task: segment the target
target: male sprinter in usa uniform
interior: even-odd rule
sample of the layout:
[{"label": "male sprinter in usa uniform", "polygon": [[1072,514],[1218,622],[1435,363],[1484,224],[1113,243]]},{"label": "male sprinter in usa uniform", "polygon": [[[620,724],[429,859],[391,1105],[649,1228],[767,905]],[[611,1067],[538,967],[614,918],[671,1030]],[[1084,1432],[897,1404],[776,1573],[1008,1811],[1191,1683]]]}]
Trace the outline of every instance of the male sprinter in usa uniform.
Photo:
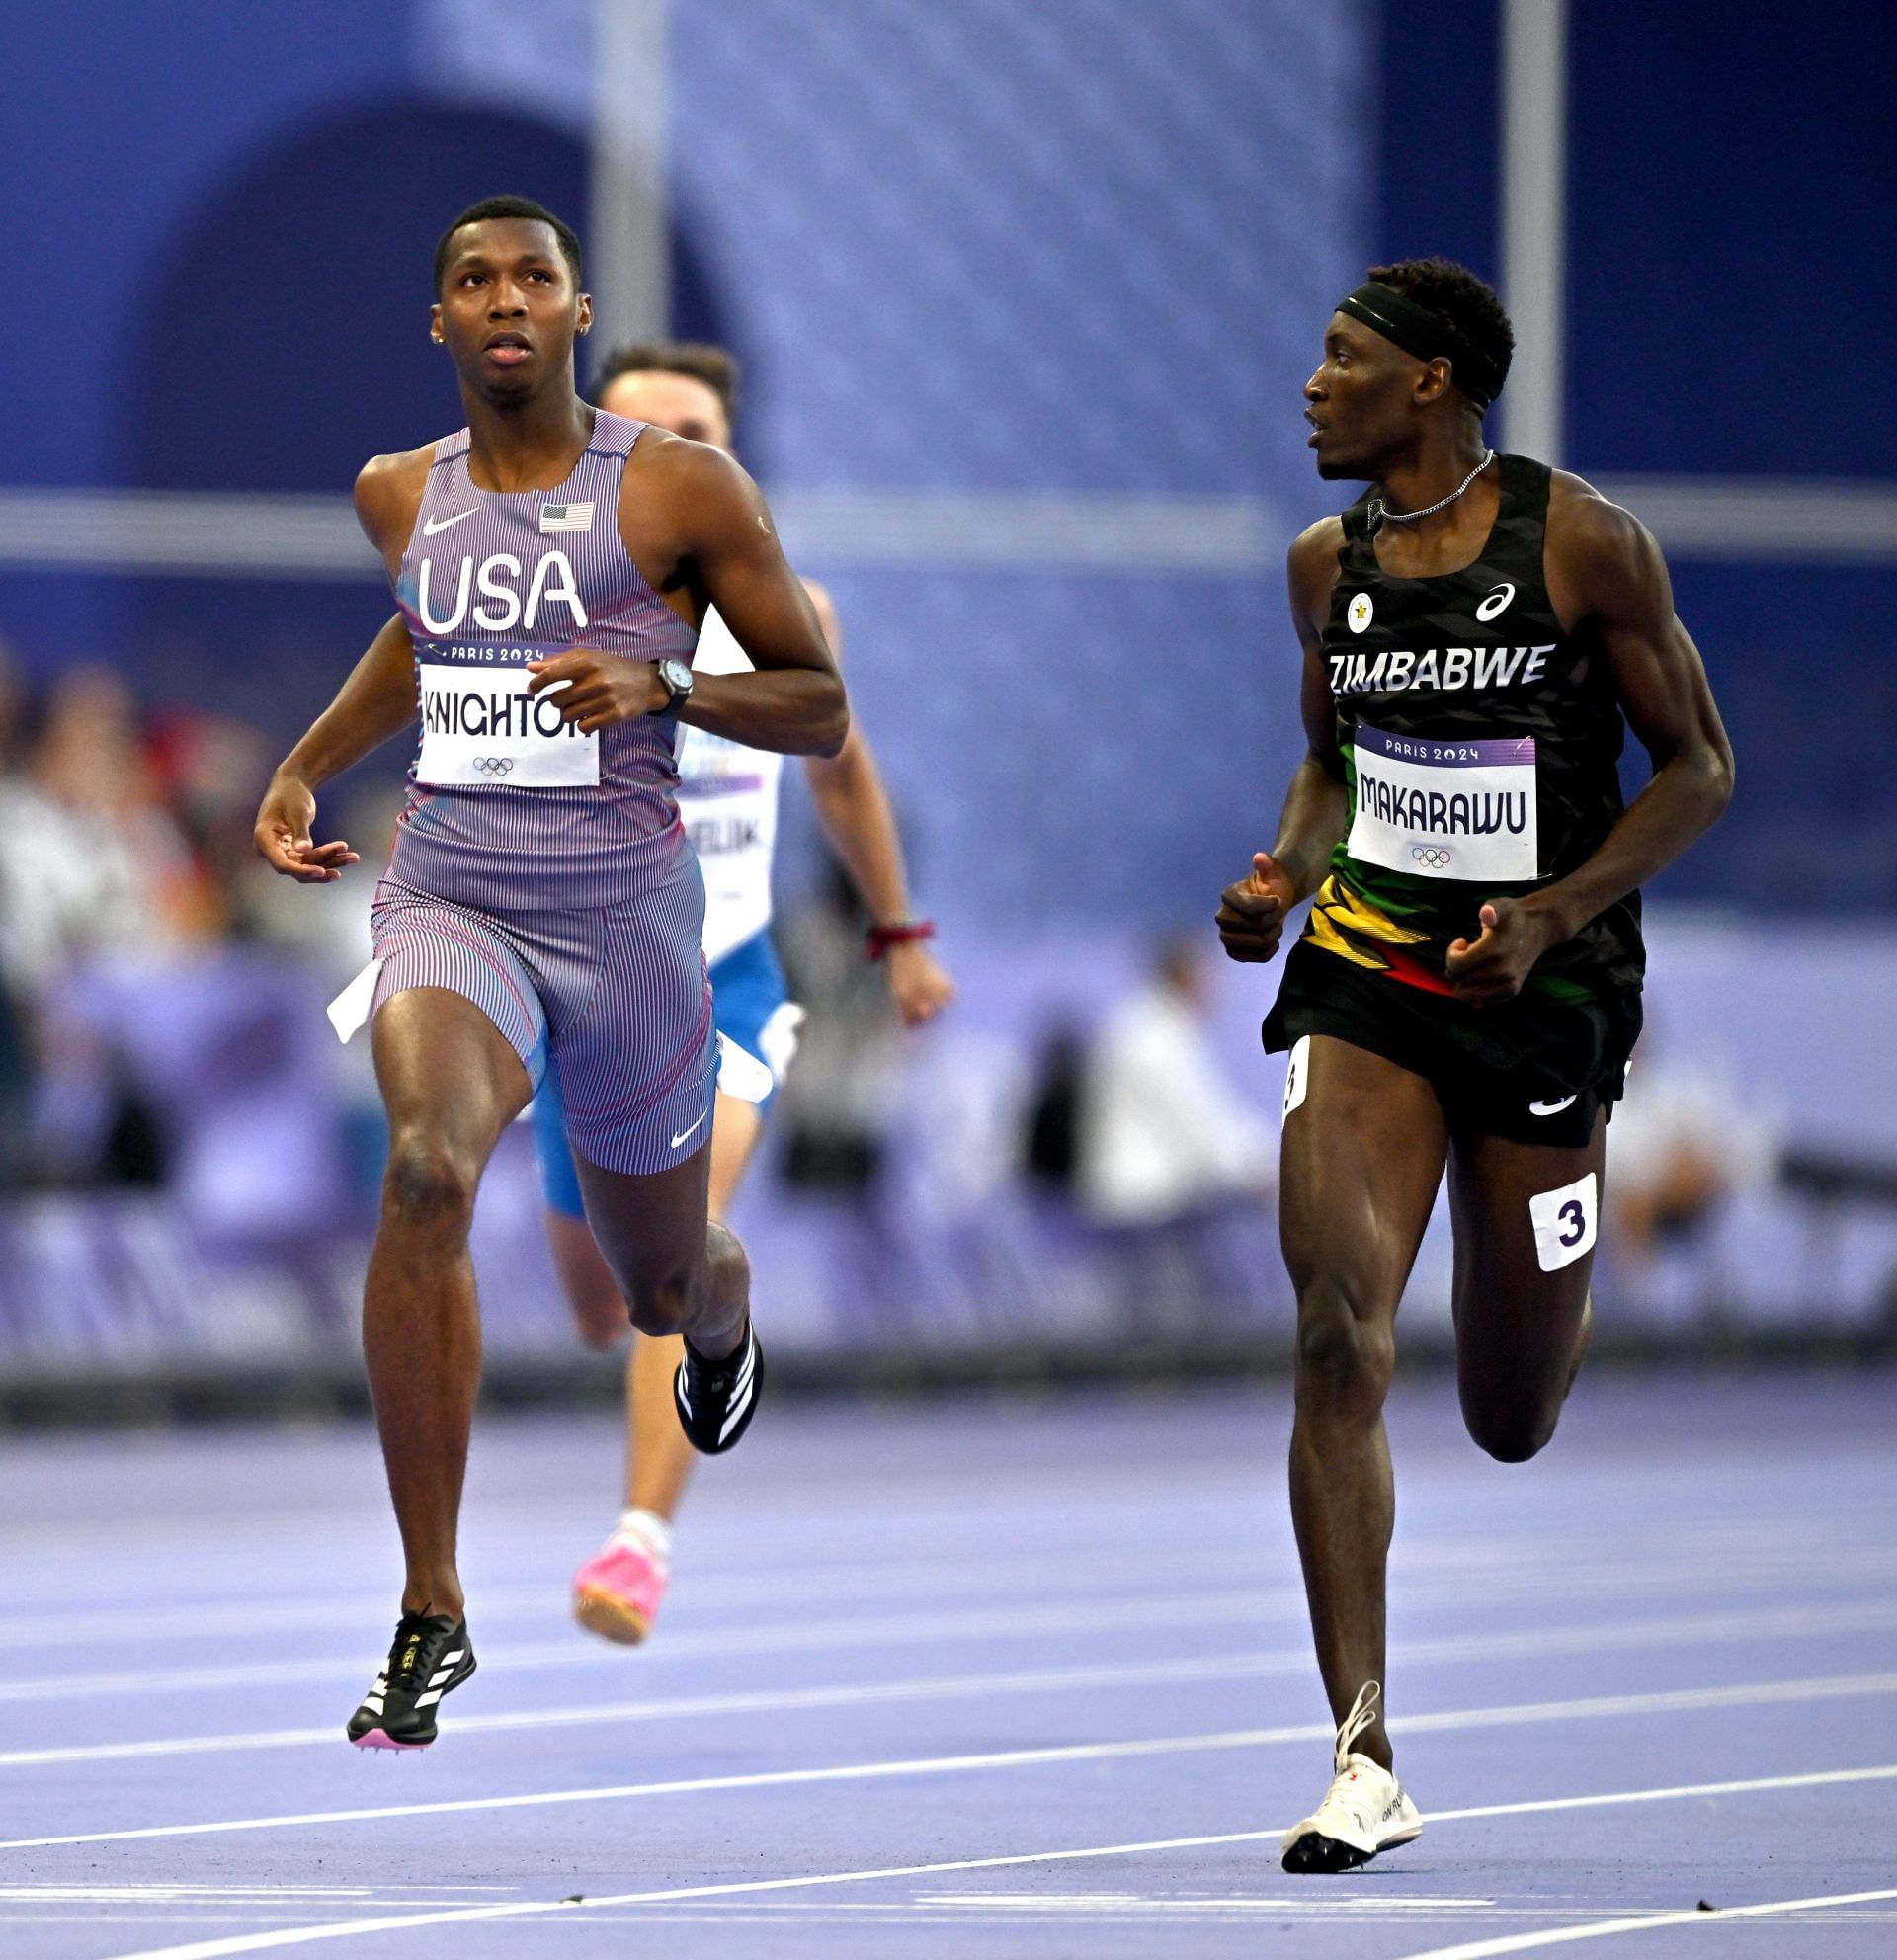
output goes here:
[{"label": "male sprinter in usa uniform", "polygon": [[[1482,418],[1506,379],[1514,336],[1494,293],[1460,266],[1425,259],[1377,269],[1334,313],[1305,398],[1320,476],[1373,484],[1346,513],[1308,529],[1288,554],[1292,614],[1304,653],[1300,699],[1309,752],[1292,778],[1275,843],[1223,896],[1217,924],[1233,959],[1270,960],[1294,904],[1315,901],[1264,1028],[1267,1048],[1290,1050],[1280,1181],[1282,1247],[1299,1300],[1290,1493],[1320,1669],[1338,1730],[1331,1789],[1280,1846],[1287,1871],[1344,1871],[1419,1835],[1422,1821],[1395,1777],[1384,1716],[1385,1573],[1394,1500],[1383,1420],[1398,1303],[1446,1165],[1455,1234],[1454,1314],[1461,1406],[1473,1439],[1501,1461],[1525,1461],[1548,1442],[1587,1344],[1606,1126],[1638,1032],[1643,959],[1637,890],[1715,821],[1730,796],[1734,762],[1697,651],[1675,615],[1667,567],[1645,528],[1573,475],[1487,449]],[[1615,768],[1627,726],[1650,754],[1653,777],[1624,808]]]},{"label": "male sprinter in usa uniform", "polygon": [[[764,1113],[793,1050],[798,1020],[771,939],[772,880],[782,758],[698,729],[687,729],[681,748],[679,804],[706,883],[704,946],[718,1033],[751,1067],[751,1094],[740,1097],[722,1083],[714,1104],[709,1182],[710,1217],[723,1221],[763,1130]],[[629,1645],[645,1639],[669,1582],[673,1520],[694,1461],[670,1407],[681,1343],[634,1333],[626,1366],[626,1439],[623,1508],[606,1543],[577,1570],[573,1590],[575,1617],[602,1637]],[[870,915],[868,954],[882,963],[896,1007],[910,1027],[930,1021],[953,998],[953,981],[930,953],[931,922],[911,918],[902,844],[874,758],[856,719],[837,756],[805,758],[805,772],[820,822]],[[595,390],[599,405],[615,414],[730,451],[740,368],[728,350],[700,343],[631,343],[609,354]],[[563,1289],[589,1344],[609,1346],[626,1334],[626,1309],[587,1226],[555,1082],[550,1076],[532,1108],[544,1189],[546,1230]],[[703,621],[694,666],[701,673],[741,671],[746,659],[714,612]],[[804,582],[834,655],[841,655],[840,630],[827,593]]]},{"label": "male sprinter in usa uniform", "polygon": [[[531,201],[502,197],[469,207],[437,246],[431,331],[454,362],[468,425],[452,438],[369,463],[357,484],[357,512],[390,574],[399,611],[273,779],[256,823],[257,846],[280,872],[310,882],[335,879],[356,854],[311,839],[316,787],[421,717],[421,740],[390,864],[376,895],[371,965],[335,1010],[341,1029],[369,1015],[391,1144],[365,1302],[365,1355],[408,1570],[388,1663],[348,1726],[361,1747],[424,1747],[435,1739],[438,1701],[474,1671],[455,1554],[457,1512],[478,1371],[479,1326],[466,1239],[476,1190],[496,1138],[557,1067],[588,1216],[637,1328],[686,1337],[675,1398],[686,1432],[701,1450],[729,1448],[749,1424],[761,1373],[742,1247],[706,1214],[715,1037],[701,943],[703,886],[674,801],[679,722],[781,751],[835,754],[848,730],[846,697],[818,624],[752,482],[719,451],[588,407],[575,392],[573,342],[592,322],[572,230]],[[755,670],[696,682],[690,664],[701,619],[714,604]]]}]

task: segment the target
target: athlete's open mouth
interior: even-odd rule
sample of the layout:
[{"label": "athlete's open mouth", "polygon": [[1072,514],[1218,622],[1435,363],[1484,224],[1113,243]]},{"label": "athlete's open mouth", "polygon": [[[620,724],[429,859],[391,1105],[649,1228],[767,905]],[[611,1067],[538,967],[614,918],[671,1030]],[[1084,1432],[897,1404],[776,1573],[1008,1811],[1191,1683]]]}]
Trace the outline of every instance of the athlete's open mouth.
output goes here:
[{"label": "athlete's open mouth", "polygon": [[1310,426],[1312,433],[1307,440],[1307,447],[1314,445],[1325,432],[1325,426],[1314,415],[1307,411],[1304,418]]},{"label": "athlete's open mouth", "polygon": [[528,357],[532,351],[531,344],[524,335],[512,332],[502,332],[491,337],[484,345],[484,353],[501,365],[514,365]]}]

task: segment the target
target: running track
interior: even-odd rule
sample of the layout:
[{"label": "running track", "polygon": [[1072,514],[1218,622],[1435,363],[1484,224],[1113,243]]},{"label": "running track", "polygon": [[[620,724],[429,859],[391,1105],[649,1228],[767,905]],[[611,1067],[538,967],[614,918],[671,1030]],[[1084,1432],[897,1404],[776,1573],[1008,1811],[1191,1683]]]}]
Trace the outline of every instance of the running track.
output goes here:
[{"label": "running track", "polygon": [[611,1509],[614,1428],[599,1415],[488,1420],[477,1435],[465,1560],[481,1674],[447,1705],[442,1743],[425,1756],[358,1756],[339,1737],[392,1624],[393,1543],[370,1432],[354,1428],[11,1439],[0,1447],[0,1952],[9,1960],[316,1951],[382,1960],[538,1956],[1287,1956],[1377,1960],[1536,1952],[1841,1959],[1897,1953],[1897,1446],[1889,1376],[1585,1381],[1552,1451],[1525,1469],[1488,1464],[1460,1437],[1446,1382],[1400,1382],[1392,1423],[1400,1483],[1393,1688],[1402,1769],[1431,1823],[1421,1842],[1349,1879],[1294,1881],[1278,1871],[1274,1837],[1322,1791],[1328,1755],[1281,1494],[1284,1395],[768,1408],[742,1450],[701,1477],[659,1637],[642,1653],[605,1648],[566,1622],[563,1585]]}]

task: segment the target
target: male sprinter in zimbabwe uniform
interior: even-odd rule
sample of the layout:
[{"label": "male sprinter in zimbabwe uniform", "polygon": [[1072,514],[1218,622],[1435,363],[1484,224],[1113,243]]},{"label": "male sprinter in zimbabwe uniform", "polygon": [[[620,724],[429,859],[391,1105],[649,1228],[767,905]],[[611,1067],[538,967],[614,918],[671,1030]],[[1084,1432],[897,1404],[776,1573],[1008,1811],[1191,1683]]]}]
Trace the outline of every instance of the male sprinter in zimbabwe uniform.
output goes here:
[{"label": "male sprinter in zimbabwe uniform", "polygon": [[[1384,1716],[1385,1576],[1394,1501],[1383,1419],[1398,1303],[1446,1166],[1455,1237],[1454,1315],[1461,1407],[1472,1437],[1501,1461],[1525,1461],[1547,1443],[1586,1347],[1607,1122],[1639,1028],[1643,957],[1636,891],[1717,819],[1731,793],[1733,759],[1696,650],[1675,614],[1666,564],[1645,529],[1575,476],[1486,448],[1482,418],[1505,381],[1514,336],[1494,293],[1461,267],[1427,259],[1379,269],[1334,312],[1305,397],[1320,476],[1372,482],[1351,509],[1304,531],[1288,554],[1292,616],[1304,651],[1301,701],[1309,752],[1292,778],[1273,850],[1223,895],[1218,929],[1232,958],[1270,960],[1294,904],[1314,900],[1264,1029],[1267,1048],[1290,1050],[1280,1176],[1282,1247],[1299,1301],[1290,1495],[1321,1674],[1338,1728],[1331,1789],[1280,1846],[1287,1871],[1344,1871],[1419,1835],[1422,1821],[1395,1777]],[[1624,808],[1615,768],[1627,725],[1651,756],[1652,779]]]},{"label": "male sprinter in zimbabwe uniform", "polygon": [[[374,1064],[389,1122],[389,1155],[363,1311],[366,1361],[407,1573],[389,1661],[347,1727],[359,1747],[416,1748],[435,1740],[438,1706],[475,1668],[455,1555],[458,1507],[479,1368],[479,1327],[467,1236],[480,1176],[499,1136],[556,1067],[588,1221],[638,1329],[686,1337],[675,1398],[686,1435],[708,1454],[735,1444],[752,1416],[762,1372],[743,1247],[706,1213],[716,1046],[701,941],[704,885],[675,805],[680,723],[782,752],[835,754],[847,735],[847,701],[820,627],[750,478],[718,450],[588,406],[575,392],[574,341],[592,322],[577,237],[531,200],[500,197],[469,207],[443,233],[435,257],[431,330],[455,367],[467,426],[434,444],[369,463],[357,482],[358,517],[388,571],[398,609],[335,699],[276,773],[255,825],[257,847],[282,874],[330,882],[356,855],[311,839],[316,787],[419,720],[421,737],[394,850],[372,910],[373,961],[332,1011],[342,1033],[371,1017]],[[751,668],[699,681],[691,665],[701,620],[714,605]]]}]

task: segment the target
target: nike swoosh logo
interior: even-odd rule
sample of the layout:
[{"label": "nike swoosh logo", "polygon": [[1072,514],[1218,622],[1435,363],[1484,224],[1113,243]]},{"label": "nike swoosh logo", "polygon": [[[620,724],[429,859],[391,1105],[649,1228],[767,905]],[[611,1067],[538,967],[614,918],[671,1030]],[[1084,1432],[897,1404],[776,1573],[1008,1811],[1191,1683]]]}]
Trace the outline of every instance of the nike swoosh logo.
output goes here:
[{"label": "nike swoosh logo", "polygon": [[1572,1094],[1557,1101],[1542,1101],[1530,1102],[1528,1106],[1531,1113],[1541,1116],[1547,1116],[1557,1113],[1573,1104],[1577,1100],[1577,1095]]},{"label": "nike swoosh logo", "polygon": [[424,536],[432,536],[474,515],[478,507],[472,507],[467,510],[450,517],[442,519],[431,518],[425,522],[423,529]]},{"label": "nike swoosh logo", "polygon": [[671,1147],[675,1149],[681,1146],[705,1120],[705,1114],[701,1114],[697,1120],[684,1131],[674,1136],[671,1140]]}]

